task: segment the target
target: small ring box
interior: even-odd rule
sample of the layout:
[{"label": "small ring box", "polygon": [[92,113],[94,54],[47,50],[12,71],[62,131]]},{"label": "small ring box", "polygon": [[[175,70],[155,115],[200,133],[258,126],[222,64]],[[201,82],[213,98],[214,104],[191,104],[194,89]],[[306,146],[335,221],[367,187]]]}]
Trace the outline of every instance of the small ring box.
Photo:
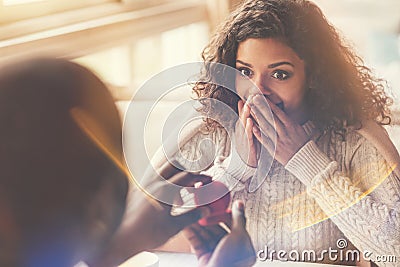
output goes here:
[{"label": "small ring box", "polygon": [[194,192],[194,199],[196,206],[209,206],[211,213],[208,217],[200,219],[198,223],[203,226],[217,224],[221,222],[229,222],[231,217],[231,211],[232,210],[228,209],[231,199],[230,191],[224,184],[218,181],[212,181],[211,183],[204,185],[196,185]]}]

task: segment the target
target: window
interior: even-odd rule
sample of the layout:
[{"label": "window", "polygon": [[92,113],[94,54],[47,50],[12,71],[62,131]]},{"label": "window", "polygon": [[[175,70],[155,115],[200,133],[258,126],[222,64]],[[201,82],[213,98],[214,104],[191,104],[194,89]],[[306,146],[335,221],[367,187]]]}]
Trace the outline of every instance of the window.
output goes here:
[{"label": "window", "polygon": [[21,4],[25,4],[27,3],[44,1],[46,0],[3,0],[3,5],[6,6],[16,5]]},{"label": "window", "polygon": [[0,11],[0,24],[2,24],[19,21],[36,17],[58,13],[102,4],[109,3],[117,3],[121,1],[117,0],[86,0],[84,1],[74,0],[10,0],[3,0],[2,5]]},{"label": "window", "polygon": [[[141,84],[153,75],[166,68],[182,63],[200,60],[200,53],[208,41],[211,28],[223,15],[225,4],[213,1],[197,0],[125,0],[121,1],[99,0],[78,1],[74,0],[46,0],[42,1],[2,6],[1,12],[14,7],[17,13],[10,13],[7,20],[11,21],[0,25],[0,64],[22,57],[40,54],[48,54],[73,59],[95,71],[108,85],[122,113],[129,101]],[[173,108],[184,99],[190,97],[190,87],[187,95],[174,95],[160,102],[149,122],[149,135],[146,142],[150,157],[160,145],[159,126]],[[143,165],[143,156],[136,158],[139,166]],[[150,101],[142,99],[143,105],[147,105]],[[61,3],[51,9],[54,2]],[[5,17],[0,16],[2,22],[6,21]],[[31,6],[33,12],[27,12]],[[46,4],[48,8],[42,8]]]},{"label": "window", "polygon": [[153,75],[166,68],[187,62],[197,61],[201,60],[200,55],[209,38],[209,28],[207,22],[199,22],[180,27],[144,38],[139,39],[127,44],[118,46],[96,53],[77,58],[76,61],[90,68],[100,76],[110,85],[113,94],[116,100],[129,100],[133,95],[138,87]]},{"label": "window", "polygon": [[[129,104],[129,101],[144,82],[159,72],[165,69],[179,64],[201,60],[200,55],[209,38],[209,28],[207,22],[200,22],[180,27],[158,34],[137,40],[130,44],[117,46],[107,50],[82,57],[76,59],[77,62],[88,67],[98,74],[108,85],[113,95],[122,114],[124,113]],[[160,125],[162,125],[170,112],[181,102],[189,99],[191,94],[190,87],[185,87],[186,91],[179,90],[178,94],[172,94],[158,102],[149,116],[146,138],[146,146],[151,157],[161,145],[161,138]],[[138,155],[134,162],[139,162],[139,166],[146,166],[143,157]],[[155,99],[140,99],[142,105],[153,104]]]},{"label": "window", "polygon": [[[0,15],[1,20],[0,51],[0,64],[19,57],[29,56],[33,54],[48,54],[70,58],[76,58],[109,48],[151,36],[186,25],[208,20],[208,7],[206,1],[200,0],[161,0],[157,1],[129,0],[122,1],[112,0],[90,0],[86,1],[46,0],[47,1],[33,2],[19,5],[1,6]],[[29,14],[23,19],[19,20],[25,13]],[[48,15],[38,16],[42,11]],[[16,8],[15,12],[11,12],[10,8]],[[46,10],[40,6],[48,5]],[[55,9],[51,10],[53,4]],[[40,13],[35,14],[36,10]],[[14,22],[6,22],[10,20]]]}]

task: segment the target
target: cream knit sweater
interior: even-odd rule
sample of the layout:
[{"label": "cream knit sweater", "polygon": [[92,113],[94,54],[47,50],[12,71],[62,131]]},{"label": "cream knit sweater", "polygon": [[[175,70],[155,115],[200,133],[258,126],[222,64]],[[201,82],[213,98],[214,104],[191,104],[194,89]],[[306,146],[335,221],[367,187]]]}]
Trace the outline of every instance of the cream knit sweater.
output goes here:
[{"label": "cream knit sweater", "polygon": [[[241,160],[235,149],[231,149],[231,141],[226,131],[220,128],[209,134],[198,130],[184,140],[180,152],[175,157],[181,164],[189,169],[195,169],[214,158],[213,163],[204,173],[227,184],[232,190],[233,199],[241,199],[245,201],[248,230],[252,239],[256,252],[260,252],[259,257],[278,260],[278,251],[281,250],[280,259],[313,261],[340,264],[345,264],[346,253],[351,263],[350,251],[356,248],[360,251],[360,257],[364,255],[376,261],[377,266],[400,266],[400,191],[399,178],[371,142],[355,131],[349,130],[344,141],[338,135],[328,134],[317,139],[313,126],[310,122],[303,125],[311,140],[295,154],[285,167],[275,160],[267,177],[261,186],[253,193],[248,192],[248,186],[254,171]],[[379,262],[385,259],[381,257],[396,256],[397,263]],[[207,138],[213,142],[204,142]]]}]

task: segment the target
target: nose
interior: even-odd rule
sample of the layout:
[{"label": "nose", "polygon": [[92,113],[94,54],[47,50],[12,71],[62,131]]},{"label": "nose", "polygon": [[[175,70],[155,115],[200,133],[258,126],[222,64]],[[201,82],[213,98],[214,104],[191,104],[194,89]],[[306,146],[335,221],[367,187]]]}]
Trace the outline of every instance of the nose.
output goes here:
[{"label": "nose", "polygon": [[253,77],[252,82],[257,86],[253,88],[253,90],[252,94],[259,94],[260,92],[265,95],[270,95],[273,93],[271,89],[270,89],[268,85],[265,81],[266,79],[262,78],[264,77],[260,75],[260,76]]}]

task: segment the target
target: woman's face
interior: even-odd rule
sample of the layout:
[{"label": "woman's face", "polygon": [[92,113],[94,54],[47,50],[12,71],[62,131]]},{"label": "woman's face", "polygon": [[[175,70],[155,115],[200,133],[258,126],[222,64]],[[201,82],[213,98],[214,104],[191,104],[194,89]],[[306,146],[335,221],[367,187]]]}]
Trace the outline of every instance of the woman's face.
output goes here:
[{"label": "woman's face", "polygon": [[250,38],[240,43],[239,43],[236,60],[236,68],[244,76],[248,77],[258,88],[258,89],[253,86],[248,86],[248,83],[242,82],[243,78],[237,77],[236,82],[236,89],[239,96],[245,100],[251,95],[262,93],[285,112],[288,116],[299,123],[304,123],[307,119],[307,110],[304,101],[306,79],[305,64],[291,48],[276,39],[268,38],[260,39]]}]

